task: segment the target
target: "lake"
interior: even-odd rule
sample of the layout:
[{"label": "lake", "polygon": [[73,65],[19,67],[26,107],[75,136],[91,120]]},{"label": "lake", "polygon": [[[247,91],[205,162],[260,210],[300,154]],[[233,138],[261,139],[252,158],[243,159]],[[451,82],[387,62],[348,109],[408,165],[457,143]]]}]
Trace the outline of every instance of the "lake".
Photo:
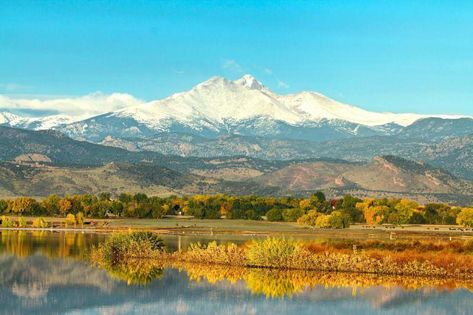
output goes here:
[{"label": "lake", "polygon": [[[0,314],[9,314],[220,314],[420,314],[470,314],[473,307],[473,295],[471,286],[459,284],[451,280],[435,282],[430,279],[403,279],[399,277],[388,277],[382,278],[374,276],[301,272],[286,272],[254,269],[244,270],[218,266],[185,266],[150,270],[144,275],[134,276],[145,268],[121,270],[103,270],[89,263],[87,253],[90,247],[105,239],[103,234],[0,231]],[[205,242],[215,237],[188,237],[166,236],[165,241],[170,249],[184,248],[195,241]],[[224,241],[245,241],[227,236]]]}]

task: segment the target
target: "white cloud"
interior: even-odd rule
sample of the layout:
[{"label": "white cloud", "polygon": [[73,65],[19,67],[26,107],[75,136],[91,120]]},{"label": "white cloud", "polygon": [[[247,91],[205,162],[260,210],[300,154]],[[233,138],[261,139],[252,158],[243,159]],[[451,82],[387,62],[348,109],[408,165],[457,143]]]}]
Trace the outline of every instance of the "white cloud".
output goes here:
[{"label": "white cloud", "polygon": [[289,88],[289,86],[286,82],[279,80],[277,81],[278,87],[286,89],[287,88]]},{"label": "white cloud", "polygon": [[232,59],[227,59],[223,61],[221,65],[222,69],[236,74],[240,74],[244,73],[244,68],[234,60]]},{"label": "white cloud", "polygon": [[75,119],[86,118],[96,115],[102,114],[106,112],[114,111],[129,107],[140,105],[144,102],[128,94],[118,93],[107,95],[100,93],[94,93],[88,95],[77,97],[66,97],[43,100],[37,98],[33,99],[23,98],[15,98],[4,95],[0,95],[0,109],[19,110],[53,111],[74,117]]},{"label": "white cloud", "polygon": [[270,77],[273,73],[272,69],[268,68],[264,68],[263,71],[266,75],[270,75]]},{"label": "white cloud", "polygon": [[8,92],[15,91],[24,90],[29,88],[31,88],[27,86],[14,83],[0,83],[0,89],[4,90]]}]

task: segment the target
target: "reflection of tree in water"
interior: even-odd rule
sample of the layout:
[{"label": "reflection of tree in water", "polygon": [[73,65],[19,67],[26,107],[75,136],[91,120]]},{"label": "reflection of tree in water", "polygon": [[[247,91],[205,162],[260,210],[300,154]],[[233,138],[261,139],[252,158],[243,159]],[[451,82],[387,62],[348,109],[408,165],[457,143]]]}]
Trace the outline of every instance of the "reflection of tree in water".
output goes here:
[{"label": "reflection of tree in water", "polygon": [[88,250],[92,245],[97,243],[101,236],[95,235],[89,235],[81,233],[69,232],[53,233],[46,231],[34,231],[30,232],[24,231],[0,231],[0,252],[6,253],[25,258],[33,254],[38,252],[50,258],[62,257],[85,258]]},{"label": "reflection of tree in water", "polygon": [[354,296],[362,294],[371,288],[384,288],[383,292],[402,291],[419,291],[430,294],[462,288],[473,291],[473,280],[466,281],[436,278],[391,276],[382,276],[366,274],[344,273],[322,273],[307,271],[294,271],[251,268],[243,268],[214,265],[203,265],[187,263],[169,263],[167,267],[172,267],[187,273],[191,281],[200,282],[204,280],[211,284],[227,281],[233,284],[241,280],[253,294],[261,294],[269,298],[290,297],[297,294],[301,294],[308,290],[316,287],[331,288],[349,288]]},{"label": "reflection of tree in water", "polygon": [[[473,290],[473,283],[471,279],[466,281],[436,278],[408,277],[396,276],[380,276],[364,274],[346,273],[320,273],[308,271],[292,271],[234,267],[222,265],[184,263],[170,260],[148,259],[128,259],[122,262],[113,264],[98,260],[91,259],[92,264],[106,270],[109,276],[131,285],[145,285],[162,278],[164,268],[174,268],[186,273],[190,282],[196,283],[203,282],[213,285],[223,282],[242,285],[255,295],[261,295],[271,298],[291,297],[297,295],[301,296],[314,289],[323,288],[341,288],[350,290],[356,296],[382,287],[385,295],[385,299],[379,296],[377,300],[384,306],[390,305],[394,300],[391,295],[400,296],[396,292],[402,292],[416,290],[422,295],[438,294],[439,290],[451,290],[462,288]],[[77,233],[56,233],[52,234],[47,232],[12,232],[3,231],[1,235],[0,252],[11,254],[23,259],[38,252],[47,257],[71,257],[81,260],[92,257],[86,255],[88,248],[97,243],[96,236]],[[10,283],[9,287],[14,291],[16,296],[35,295],[43,295],[49,286],[49,279],[54,279],[59,283],[54,274],[48,274],[41,283],[34,281],[28,284]],[[17,268],[31,269],[26,262]],[[9,279],[9,274],[3,273],[3,280]],[[32,273],[28,276],[34,280],[37,276]],[[89,269],[99,271],[96,267]],[[83,275],[85,280],[88,275]]]},{"label": "reflection of tree in water", "polygon": [[121,280],[126,281],[128,285],[144,285],[148,284],[152,281],[161,278],[163,274],[163,267],[148,259],[131,259],[124,262],[110,263],[103,261],[95,262],[98,266],[106,270],[109,274],[113,278]]}]

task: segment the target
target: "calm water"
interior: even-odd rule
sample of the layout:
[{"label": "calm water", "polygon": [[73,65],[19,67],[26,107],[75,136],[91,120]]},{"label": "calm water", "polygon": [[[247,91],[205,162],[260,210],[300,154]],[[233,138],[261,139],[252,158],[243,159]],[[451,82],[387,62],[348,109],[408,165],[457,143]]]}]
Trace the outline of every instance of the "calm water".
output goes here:
[{"label": "calm water", "polygon": [[[375,277],[368,280],[355,276],[344,276],[306,273],[302,274],[255,270],[245,271],[213,267],[190,267],[178,269],[153,270],[144,277],[133,278],[129,273],[98,269],[88,262],[86,253],[89,247],[104,239],[104,235],[84,234],[0,232],[0,314],[54,314],[58,313],[81,314],[405,314],[473,314],[473,292],[460,286],[456,289],[445,289],[417,283],[414,289],[403,289],[401,285],[396,285],[396,279],[379,283]],[[183,247],[194,239],[169,237],[165,240],[172,248]]]}]

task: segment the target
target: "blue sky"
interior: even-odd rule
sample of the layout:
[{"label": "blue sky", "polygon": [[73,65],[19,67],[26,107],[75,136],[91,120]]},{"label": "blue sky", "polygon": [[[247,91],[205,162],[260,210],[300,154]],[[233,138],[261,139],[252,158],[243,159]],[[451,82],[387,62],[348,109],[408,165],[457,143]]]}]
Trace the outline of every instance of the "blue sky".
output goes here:
[{"label": "blue sky", "polygon": [[125,92],[146,100],[161,98],[172,93],[188,89],[215,74],[233,79],[249,72],[277,93],[290,93],[305,90],[317,91],[336,99],[371,110],[401,112],[473,114],[473,1],[314,1],[46,1],[0,0],[0,94],[15,96],[39,96],[82,95],[97,91],[106,93]]}]

